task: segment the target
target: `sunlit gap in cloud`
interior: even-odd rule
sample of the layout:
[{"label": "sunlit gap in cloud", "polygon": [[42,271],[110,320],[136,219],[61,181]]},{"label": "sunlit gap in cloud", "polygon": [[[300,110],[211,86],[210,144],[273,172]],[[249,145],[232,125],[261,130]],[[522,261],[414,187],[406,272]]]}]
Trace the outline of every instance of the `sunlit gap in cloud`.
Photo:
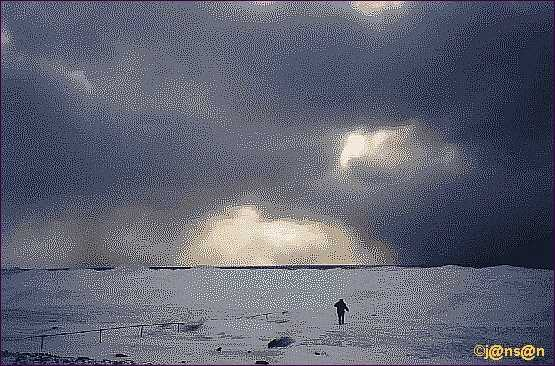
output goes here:
[{"label": "sunlit gap in cloud", "polygon": [[412,171],[423,171],[427,169],[439,170],[449,172],[461,172],[469,168],[468,163],[459,146],[445,142],[436,134],[417,123],[393,127],[384,127],[371,131],[366,131],[361,129],[350,132],[345,135],[342,141],[341,151],[338,158],[338,164],[340,171],[347,172],[354,168],[371,170],[394,172],[406,174]]},{"label": "sunlit gap in cloud", "polygon": [[384,11],[393,10],[401,8],[405,5],[406,1],[351,1],[350,4],[353,9],[362,14],[366,16],[370,16],[379,14]]},{"label": "sunlit gap in cloud", "polygon": [[185,241],[181,261],[181,265],[242,266],[302,265],[313,264],[325,265],[338,264],[392,264],[395,257],[385,244],[377,240],[370,243],[362,243],[352,231],[339,224],[317,221],[312,219],[287,217],[279,218],[268,218],[258,207],[250,205],[229,208],[223,212],[201,220],[191,231]]},{"label": "sunlit gap in cloud", "polygon": [[352,132],[346,137],[340,157],[340,165],[342,169],[347,169],[351,160],[367,157],[375,157],[380,154],[383,154],[383,148],[387,141],[389,139],[395,135],[395,131],[384,129],[382,129],[366,135],[363,131]]}]

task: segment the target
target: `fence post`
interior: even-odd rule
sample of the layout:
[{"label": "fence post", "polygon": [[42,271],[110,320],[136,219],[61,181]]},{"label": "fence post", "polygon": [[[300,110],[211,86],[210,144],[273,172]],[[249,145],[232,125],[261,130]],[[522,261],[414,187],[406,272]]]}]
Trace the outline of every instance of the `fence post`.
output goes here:
[{"label": "fence post", "polygon": [[100,329],[99,332],[99,343],[102,343],[102,329]]},{"label": "fence post", "polygon": [[142,339],[143,335],[143,326],[141,326],[140,329],[140,336]]},{"label": "fence post", "polygon": [[41,338],[40,349],[41,353],[43,351],[44,339],[46,337],[42,336],[39,338]]}]

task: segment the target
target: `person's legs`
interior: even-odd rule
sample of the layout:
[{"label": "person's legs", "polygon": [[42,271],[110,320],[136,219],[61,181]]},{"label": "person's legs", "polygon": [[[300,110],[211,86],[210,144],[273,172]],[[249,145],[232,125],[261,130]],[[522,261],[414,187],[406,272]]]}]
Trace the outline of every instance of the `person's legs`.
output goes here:
[{"label": "person's legs", "polygon": [[344,324],[344,317],[345,313],[344,312],[340,312],[342,313],[339,313],[339,323],[340,325]]},{"label": "person's legs", "polygon": [[341,324],[341,313],[339,312],[337,314],[338,316],[338,320],[340,326]]}]

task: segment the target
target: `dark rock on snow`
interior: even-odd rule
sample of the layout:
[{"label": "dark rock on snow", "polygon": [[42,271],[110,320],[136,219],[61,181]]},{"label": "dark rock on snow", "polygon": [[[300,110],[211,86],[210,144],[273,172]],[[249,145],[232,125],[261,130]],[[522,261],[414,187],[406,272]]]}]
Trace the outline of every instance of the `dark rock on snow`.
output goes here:
[{"label": "dark rock on snow", "polygon": [[294,342],[294,341],[292,338],[288,337],[281,337],[273,340],[268,343],[268,348],[282,347],[286,347]]},{"label": "dark rock on snow", "polygon": [[182,329],[186,332],[190,332],[198,330],[202,325],[203,324],[183,324],[181,328]]}]

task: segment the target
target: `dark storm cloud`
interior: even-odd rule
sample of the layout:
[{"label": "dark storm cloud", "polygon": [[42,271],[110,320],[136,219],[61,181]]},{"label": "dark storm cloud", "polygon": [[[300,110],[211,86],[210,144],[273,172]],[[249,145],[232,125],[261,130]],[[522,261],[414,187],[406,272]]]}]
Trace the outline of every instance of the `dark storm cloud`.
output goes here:
[{"label": "dark storm cloud", "polygon": [[[265,7],[244,4],[75,2],[71,3],[2,3],[2,217],[3,247],[16,248],[32,236],[45,238],[61,226],[76,248],[71,264],[114,263],[117,250],[104,244],[118,242],[112,234],[117,226],[142,227],[140,212],[152,212],[150,230],[138,229],[152,247],[127,260],[133,263],[154,263],[145,252],[172,251],[181,226],[221,206],[260,202],[297,215],[334,217],[356,230],[364,240],[384,239],[394,247],[401,264],[460,263],[474,265],[505,263],[550,267],[551,236],[552,5],[548,3],[409,3],[402,12],[371,19],[353,11],[347,3],[315,3],[276,4]],[[435,179],[420,178],[382,181],[367,173],[366,183],[358,188],[332,174],[339,161],[342,139],[351,131],[408,125],[414,118],[424,123],[442,144],[463,150],[469,170],[460,176],[439,172]],[[24,229],[29,221],[37,222],[38,233]]]}]

